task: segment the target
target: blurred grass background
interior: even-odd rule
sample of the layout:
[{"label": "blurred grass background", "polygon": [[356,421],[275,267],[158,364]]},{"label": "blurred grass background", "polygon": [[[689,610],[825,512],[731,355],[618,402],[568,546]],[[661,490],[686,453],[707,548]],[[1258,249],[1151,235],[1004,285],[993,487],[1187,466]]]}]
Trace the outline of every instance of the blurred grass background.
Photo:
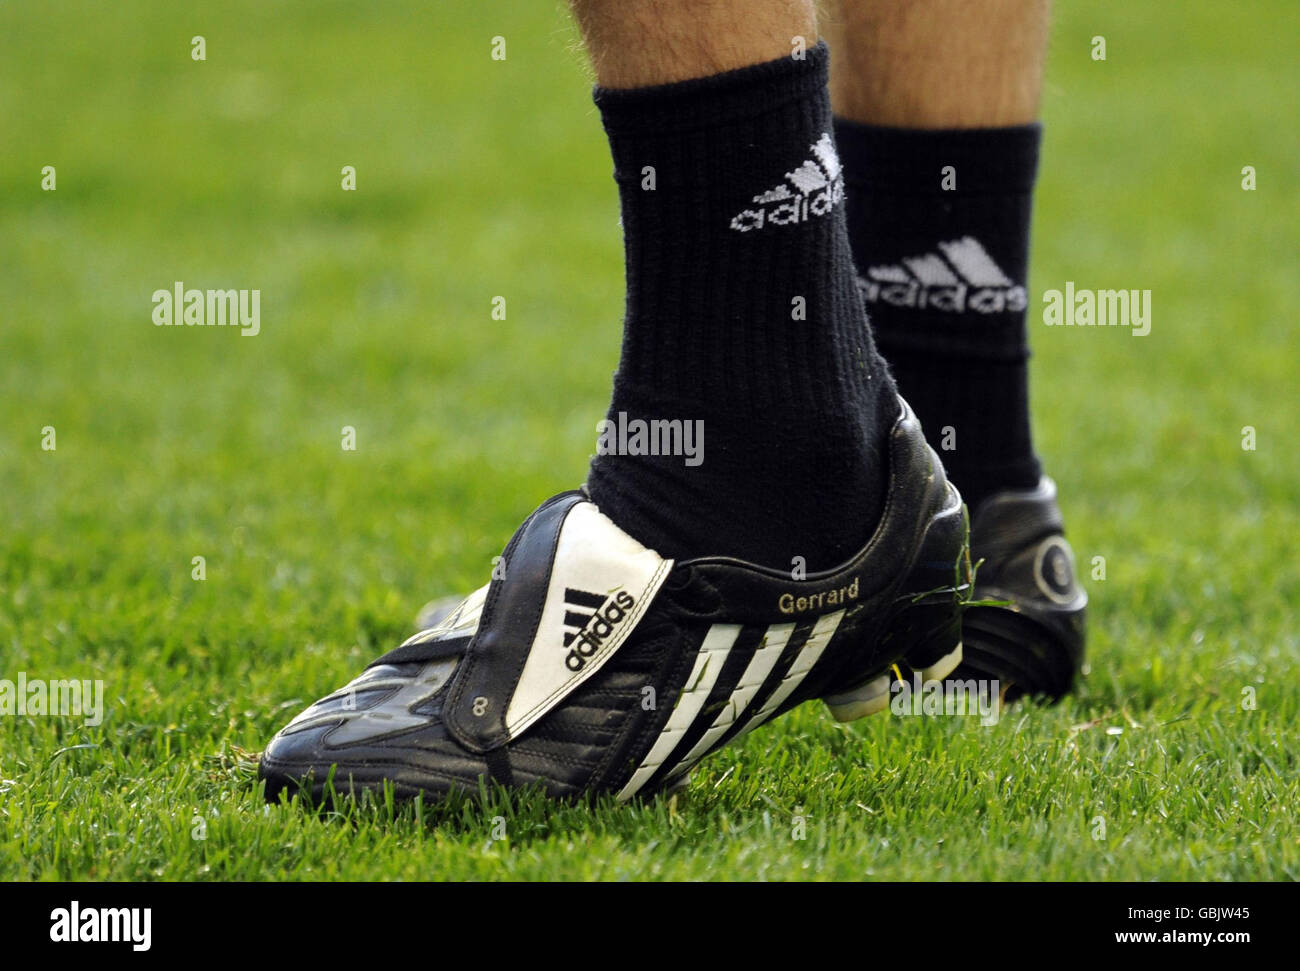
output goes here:
[{"label": "blurred grass background", "polygon": [[[477,587],[514,527],[543,497],[581,482],[618,355],[623,281],[616,191],[576,32],[559,3],[126,3],[50,2],[0,5],[0,677],[103,678],[111,712],[98,730],[70,720],[0,718],[0,877],[506,876],[1239,878],[1300,876],[1297,763],[1300,476],[1295,308],[1299,305],[1300,9],[1288,0],[1057,6],[1045,99],[1046,130],[1030,291],[1037,443],[1057,481],[1085,578],[1102,555],[1107,579],[1092,582],[1092,674],[1080,697],[1050,711],[1020,710],[992,730],[928,718],[839,727],[810,708],[710,761],[681,805],[584,811],[524,803],[506,843],[485,843],[483,814],[467,810],[434,828],[398,814],[355,832],[282,809],[263,815],[244,763],[290,715],[404,636],[417,606],[434,594]],[[1078,287],[1151,289],[1152,333],[1043,327],[1040,294],[1071,279]],[[261,289],[262,332],[152,326],[150,294],[179,280],[192,287]],[[809,842],[791,843],[785,815],[812,812]],[[206,842],[189,838],[194,814],[216,822]],[[1089,819],[1111,819],[1108,841],[1090,839]],[[341,191],[342,166],[356,166],[357,192]],[[57,191],[40,191],[44,165],[57,167]],[[357,452],[340,449],[341,427],[357,429]],[[1107,61],[1091,60],[1092,36],[1106,37]],[[1242,166],[1256,167],[1258,190],[1242,191]],[[190,59],[192,36],[205,37],[207,61]],[[191,558],[206,557],[207,580],[191,580]],[[507,320],[490,319],[495,295],[507,297]],[[40,449],[43,427],[56,428],[57,451]],[[1258,710],[1240,710],[1245,686],[1257,690]],[[506,37],[507,60],[489,58],[496,35]],[[1257,429],[1257,450],[1241,449],[1245,425]]]}]

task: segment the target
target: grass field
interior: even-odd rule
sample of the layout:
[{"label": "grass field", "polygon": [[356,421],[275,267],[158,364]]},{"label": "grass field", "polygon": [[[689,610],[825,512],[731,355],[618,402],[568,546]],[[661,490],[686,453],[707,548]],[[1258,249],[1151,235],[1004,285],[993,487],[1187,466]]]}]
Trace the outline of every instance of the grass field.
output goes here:
[{"label": "grass field", "polygon": [[[841,727],[810,705],[708,761],[685,796],[644,806],[553,807],[536,798],[414,811],[364,805],[327,818],[261,803],[250,760],[288,717],[407,635],[415,610],[432,595],[478,586],[515,526],[544,497],[582,481],[617,359],[623,290],[615,187],[574,31],[558,3],[130,3],[126,8],[55,1],[0,6],[0,677],[102,679],[107,711],[97,728],[73,718],[0,716],[0,879],[650,878],[721,879],[1300,879],[1300,567],[1300,395],[1297,390],[1300,223],[1300,12],[1291,1],[1088,4],[1058,2],[1045,106],[1047,133],[1036,220],[1031,312],[1037,442],[1059,487],[1086,580],[1104,556],[1105,580],[1091,579],[1091,673],[1078,696],[1053,709],[1015,708],[992,728],[964,718],[879,718]],[[1152,332],[1047,327],[1036,316],[1041,292],[1073,280],[1079,287],[1151,289]],[[179,280],[188,286],[261,289],[261,332],[152,326],[150,294]],[[1107,37],[1107,61],[1090,59],[1092,36]],[[356,166],[357,191],[341,191],[342,166]],[[488,57],[493,36],[507,38],[506,61]],[[192,36],[205,36],[207,61],[191,60]],[[1258,189],[1242,191],[1244,165],[1256,167]],[[496,295],[507,297],[507,320],[490,319]],[[56,167],[56,191],[40,189],[45,165]],[[506,817],[506,840],[492,840],[492,817]],[[356,451],[341,448],[343,426],[356,429]]]}]

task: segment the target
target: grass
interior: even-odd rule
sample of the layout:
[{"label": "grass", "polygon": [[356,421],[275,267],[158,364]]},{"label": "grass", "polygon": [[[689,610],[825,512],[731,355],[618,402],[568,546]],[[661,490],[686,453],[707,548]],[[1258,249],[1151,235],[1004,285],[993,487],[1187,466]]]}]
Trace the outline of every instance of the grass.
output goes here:
[{"label": "grass", "polygon": [[[1300,462],[1295,446],[1300,142],[1293,3],[1137,2],[1101,12],[1058,3],[1045,105],[1047,136],[1037,212],[1031,307],[1053,286],[1151,289],[1152,333],[1046,327],[1031,313],[1037,443],[1060,486],[1074,544],[1091,582],[1091,673],[1078,695],[1054,709],[1018,708],[989,729],[968,718],[880,718],[842,727],[809,706],[708,761],[684,797],[640,806],[556,807],[530,796],[431,807],[351,806],[331,815],[261,804],[250,758],[289,716],[405,636],[417,607],[432,595],[478,585],[513,528],[542,498],[581,481],[617,359],[622,287],[616,197],[575,34],[560,6],[443,0],[438,4],[133,3],[129,18],[101,4],[0,4],[0,294],[0,677],[103,679],[107,712],[98,728],[68,718],[0,717],[0,877],[8,879],[790,879],[1295,879],[1300,877],[1300,679],[1296,679]],[[150,293],[179,279],[191,286],[261,288],[262,334],[152,326]],[[1092,35],[1107,36],[1108,61],[1091,61]],[[356,166],[358,191],[340,191],[342,166]],[[57,191],[40,191],[43,165],[56,166]],[[190,60],[190,37],[202,34],[208,60]],[[507,297],[507,320],[491,320],[491,297]],[[507,60],[488,57],[494,35],[507,37]],[[1256,167],[1258,190],[1241,190],[1242,166]],[[343,425],[356,428],[357,450],[340,448]],[[1243,426],[1255,428],[1257,449],[1242,450]]]}]

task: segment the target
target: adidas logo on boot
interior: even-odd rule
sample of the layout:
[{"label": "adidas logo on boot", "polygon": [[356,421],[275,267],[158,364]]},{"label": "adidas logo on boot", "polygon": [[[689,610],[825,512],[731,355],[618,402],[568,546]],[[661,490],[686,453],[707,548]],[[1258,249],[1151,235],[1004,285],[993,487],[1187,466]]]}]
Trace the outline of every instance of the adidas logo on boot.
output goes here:
[{"label": "adidas logo on boot", "polygon": [[634,596],[622,589],[612,598],[572,588],[566,588],[564,596],[565,613],[563,643],[568,650],[565,663],[570,671],[580,671],[586,663],[586,659],[594,655],[613,632],[615,627],[624,620],[636,602]]}]

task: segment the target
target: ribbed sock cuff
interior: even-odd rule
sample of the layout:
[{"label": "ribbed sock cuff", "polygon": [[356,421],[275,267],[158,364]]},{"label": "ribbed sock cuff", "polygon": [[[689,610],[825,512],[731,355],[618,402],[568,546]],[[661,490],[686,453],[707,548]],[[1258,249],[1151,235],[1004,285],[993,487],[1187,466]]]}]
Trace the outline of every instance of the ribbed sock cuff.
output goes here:
[{"label": "ribbed sock cuff", "polygon": [[596,86],[593,95],[607,133],[612,136],[658,134],[669,132],[688,132],[746,120],[778,110],[787,104],[814,95],[829,82],[829,52],[824,41],[806,51],[803,58],[784,57],[712,76],[661,85],[627,89],[613,89]]},{"label": "ribbed sock cuff", "polygon": [[915,195],[952,195],[942,184],[942,169],[953,166],[958,191],[964,196],[1028,193],[1036,179],[1042,132],[1040,124],[984,129],[908,129],[864,124],[835,118],[835,132],[848,186]]}]

